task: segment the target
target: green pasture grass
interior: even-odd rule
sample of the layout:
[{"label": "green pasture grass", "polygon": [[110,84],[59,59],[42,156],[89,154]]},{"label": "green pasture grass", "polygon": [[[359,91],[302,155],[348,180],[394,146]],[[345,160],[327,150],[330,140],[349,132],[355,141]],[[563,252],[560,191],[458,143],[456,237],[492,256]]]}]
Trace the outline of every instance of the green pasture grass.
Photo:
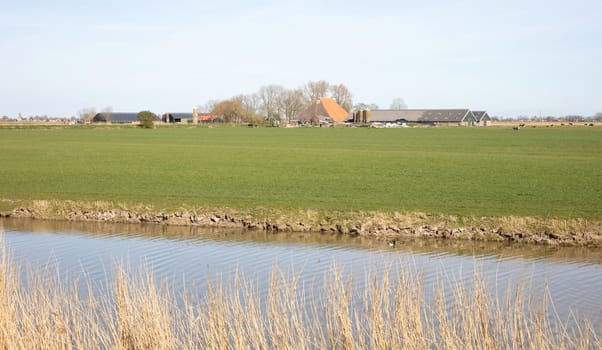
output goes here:
[{"label": "green pasture grass", "polygon": [[527,128],[517,131],[507,128],[418,128],[396,129],[340,128],[175,128],[165,127],[149,130],[132,127],[66,127],[31,129],[0,129],[0,199],[21,200],[40,199],[113,201],[124,203],[144,203],[165,208],[176,208],[189,206],[222,207],[250,210],[255,208],[284,209],[407,211],[476,216],[501,216],[505,215],[601,219],[602,215],[602,127]]}]

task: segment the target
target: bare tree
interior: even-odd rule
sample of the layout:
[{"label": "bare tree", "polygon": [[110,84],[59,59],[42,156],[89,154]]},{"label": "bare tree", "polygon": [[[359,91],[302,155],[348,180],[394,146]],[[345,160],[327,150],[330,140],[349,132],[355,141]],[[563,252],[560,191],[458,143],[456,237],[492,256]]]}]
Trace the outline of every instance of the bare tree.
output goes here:
[{"label": "bare tree", "polygon": [[212,114],[219,120],[226,123],[233,123],[237,124],[242,123],[247,123],[260,124],[262,120],[261,116],[256,113],[253,95],[242,95],[242,94],[233,97],[227,100],[216,102],[213,108],[210,112]]},{"label": "bare tree", "polygon": [[208,100],[205,104],[200,107],[199,109],[201,113],[210,113],[219,102],[218,100]]},{"label": "bare tree", "polygon": [[403,98],[398,97],[398,98],[393,99],[393,100],[391,104],[390,109],[396,110],[407,109],[407,105],[405,102]]},{"label": "bare tree", "polygon": [[113,108],[110,106],[106,106],[108,107],[103,108],[101,112],[106,122],[110,122],[113,112]]},{"label": "bare tree", "polygon": [[216,103],[211,113],[221,120],[226,123],[238,123],[242,122],[245,116],[246,112],[242,104],[242,99],[235,97],[228,100],[226,100]]},{"label": "bare tree", "polygon": [[78,112],[79,118],[84,122],[91,122],[94,117],[95,117],[96,113],[96,111],[94,107],[89,107],[91,108],[84,108],[79,111]]},{"label": "bare tree", "polygon": [[256,115],[262,114],[261,113],[261,99],[258,93],[252,93],[254,94],[246,95],[242,95],[242,98],[243,106],[247,111],[251,112]]},{"label": "bare tree", "polygon": [[353,106],[353,109],[357,111],[358,110],[375,110],[379,108],[379,106],[373,103],[369,104],[368,104],[361,102]]},{"label": "bare tree", "polygon": [[308,104],[315,103],[315,101],[319,99],[327,96],[329,88],[329,82],[322,80],[317,81],[310,81],[303,87],[303,91],[305,96],[306,101]]},{"label": "bare tree", "polygon": [[287,90],[284,94],[282,101],[282,105],[284,114],[289,121],[301,113],[307,106],[304,99],[304,95],[302,89],[296,89],[292,90]]},{"label": "bare tree", "polygon": [[348,112],[352,109],[353,105],[352,100],[352,94],[345,85],[341,84],[337,84],[330,86],[330,90],[331,96],[340,106]]},{"label": "bare tree", "polygon": [[281,98],[285,91],[285,88],[279,85],[266,85],[268,86],[263,86],[259,89],[258,94],[261,100],[263,109],[264,115],[268,120],[280,119],[280,113],[281,102],[280,104]]}]

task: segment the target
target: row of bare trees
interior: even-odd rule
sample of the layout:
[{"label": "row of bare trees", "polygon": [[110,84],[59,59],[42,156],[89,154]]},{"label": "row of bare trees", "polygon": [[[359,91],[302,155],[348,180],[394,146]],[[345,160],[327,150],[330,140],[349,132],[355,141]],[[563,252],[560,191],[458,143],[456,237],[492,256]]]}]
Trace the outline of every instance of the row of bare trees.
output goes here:
[{"label": "row of bare trees", "polygon": [[309,105],[322,97],[329,97],[333,99],[346,110],[350,112],[353,107],[352,94],[344,84],[332,84],[323,80],[318,81],[310,81],[301,87],[290,89],[275,84],[263,86],[255,93],[247,95],[238,95],[226,100],[218,101],[209,101],[203,108],[204,112],[209,112],[216,116],[223,121],[236,123],[243,122],[257,123],[262,121],[291,120],[301,113]]}]

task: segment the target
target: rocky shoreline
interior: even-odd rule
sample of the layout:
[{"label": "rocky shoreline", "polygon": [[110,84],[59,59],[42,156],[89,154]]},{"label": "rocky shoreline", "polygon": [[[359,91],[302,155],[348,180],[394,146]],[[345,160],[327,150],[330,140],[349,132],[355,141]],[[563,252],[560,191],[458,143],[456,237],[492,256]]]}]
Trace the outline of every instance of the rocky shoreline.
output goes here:
[{"label": "rocky shoreline", "polygon": [[561,246],[585,246],[602,247],[602,230],[597,230],[598,225],[594,225],[594,230],[590,229],[583,232],[572,230],[562,230],[515,228],[510,229],[488,225],[461,225],[418,223],[413,220],[396,220],[390,217],[376,217],[334,220],[319,222],[311,222],[294,219],[259,219],[244,215],[240,216],[224,213],[199,214],[191,211],[159,212],[139,212],[130,210],[116,209],[91,210],[87,209],[70,209],[52,213],[33,207],[20,207],[10,211],[0,212],[0,217],[48,220],[62,220],[82,222],[93,222],[166,225],[175,226],[199,226],[197,227],[255,230],[277,233],[284,232],[314,232],[324,234],[338,234],[373,238],[377,240],[388,240],[420,238],[470,240],[481,241],[504,241],[516,243],[528,243]]}]

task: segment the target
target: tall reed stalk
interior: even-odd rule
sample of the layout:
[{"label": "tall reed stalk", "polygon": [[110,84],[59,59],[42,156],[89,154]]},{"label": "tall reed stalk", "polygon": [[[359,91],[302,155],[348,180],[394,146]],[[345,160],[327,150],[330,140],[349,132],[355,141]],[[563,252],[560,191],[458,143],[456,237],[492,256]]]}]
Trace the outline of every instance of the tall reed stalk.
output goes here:
[{"label": "tall reed stalk", "polygon": [[[477,272],[471,282],[446,283],[444,277],[434,290],[425,290],[422,275],[408,265],[394,275],[389,270],[367,273],[367,283],[363,290],[355,289],[356,281],[336,267],[325,278],[324,286],[304,286],[295,275],[285,276],[276,266],[268,286],[258,286],[238,272],[232,278],[214,281],[201,293],[185,289],[180,293],[174,293],[169,284],[155,279],[149,270],[133,273],[119,265],[105,290],[93,290],[92,282],[86,281],[88,293],[82,293],[78,279],[61,276],[59,271],[47,268],[25,269],[12,262],[3,247],[0,270],[0,349],[350,349],[583,349],[602,348],[600,336],[590,322],[573,320],[549,321],[554,309],[548,300],[537,300],[528,294],[524,284],[510,285],[502,295],[492,295],[482,274]],[[576,327],[567,327],[569,321],[574,322]]]}]

